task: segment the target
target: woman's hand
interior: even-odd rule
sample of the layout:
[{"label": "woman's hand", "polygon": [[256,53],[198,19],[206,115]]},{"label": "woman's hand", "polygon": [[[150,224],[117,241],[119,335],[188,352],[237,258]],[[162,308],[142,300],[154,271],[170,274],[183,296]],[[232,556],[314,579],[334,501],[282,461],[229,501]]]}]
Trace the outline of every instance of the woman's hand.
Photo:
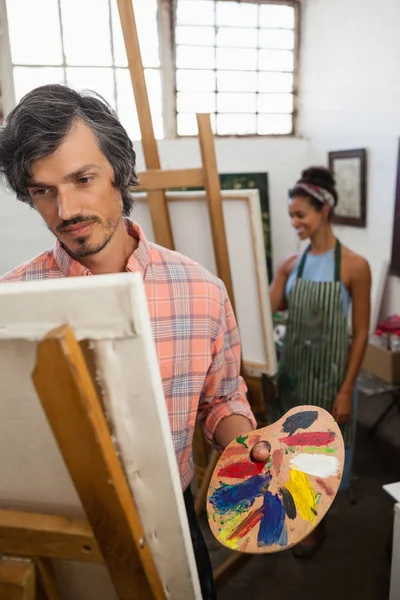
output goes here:
[{"label": "woman's hand", "polygon": [[353,392],[340,391],[337,396],[332,406],[332,414],[339,426],[347,423],[351,420],[353,407]]}]

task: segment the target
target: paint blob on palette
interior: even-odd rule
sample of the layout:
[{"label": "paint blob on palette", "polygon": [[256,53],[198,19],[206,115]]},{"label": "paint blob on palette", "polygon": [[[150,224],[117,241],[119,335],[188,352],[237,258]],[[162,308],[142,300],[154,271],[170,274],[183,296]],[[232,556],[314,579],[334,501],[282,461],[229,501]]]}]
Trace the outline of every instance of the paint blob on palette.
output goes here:
[{"label": "paint blob on palette", "polygon": [[[278,421],[267,427],[253,431],[234,440],[223,452],[213,474],[208,492],[207,505],[208,520],[213,533],[220,543],[233,550],[249,553],[270,553],[284,550],[300,542],[317,526],[330,507],[338,490],[342,476],[344,460],[344,445],[340,429],[331,414],[321,408],[308,405],[293,408]],[[271,447],[268,462],[256,462],[251,459],[250,452],[254,445],[263,440]]]}]

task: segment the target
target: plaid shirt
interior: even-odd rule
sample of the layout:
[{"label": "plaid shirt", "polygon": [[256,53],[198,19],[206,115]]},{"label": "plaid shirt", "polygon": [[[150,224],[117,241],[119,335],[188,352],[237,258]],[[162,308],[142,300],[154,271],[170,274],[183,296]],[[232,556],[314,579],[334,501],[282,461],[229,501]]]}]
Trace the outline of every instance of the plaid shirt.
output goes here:
[{"label": "plaid shirt", "polygon": [[[208,439],[213,442],[216,428],[224,417],[237,414],[247,417],[255,429],[256,423],[246,398],[246,387],[239,374],[240,364],[240,344],[236,323],[224,284],[197,263],[186,257],[147,241],[140,227],[126,218],[127,232],[140,242],[128,261],[126,271],[131,272],[140,272],[143,276],[158,359],[168,411],[174,446],[183,490],[187,488],[193,477],[192,441],[197,416]],[[78,262],[72,259],[57,241],[55,247],[22,265],[0,278],[0,282],[36,280],[40,279],[91,275],[90,271]]]}]

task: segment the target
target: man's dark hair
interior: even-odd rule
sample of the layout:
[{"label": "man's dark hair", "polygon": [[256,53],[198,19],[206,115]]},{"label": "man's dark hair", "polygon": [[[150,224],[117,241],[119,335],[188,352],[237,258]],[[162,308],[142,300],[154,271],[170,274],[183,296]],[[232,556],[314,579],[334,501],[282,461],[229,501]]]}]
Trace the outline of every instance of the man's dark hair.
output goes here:
[{"label": "man's dark hair", "polygon": [[18,199],[33,206],[27,187],[31,174],[32,162],[52,154],[61,144],[75,122],[80,119],[90,127],[98,142],[101,151],[106,156],[114,171],[114,186],[120,190],[123,204],[123,215],[128,216],[135,201],[130,193],[130,188],[138,184],[135,168],[136,162],[136,155],[130,138],[113,110],[103,98],[93,92],[78,92],[63,85],[46,85],[37,88],[26,94],[9,115],[4,128],[0,129],[0,172],[3,176],[6,184],[16,194]]}]

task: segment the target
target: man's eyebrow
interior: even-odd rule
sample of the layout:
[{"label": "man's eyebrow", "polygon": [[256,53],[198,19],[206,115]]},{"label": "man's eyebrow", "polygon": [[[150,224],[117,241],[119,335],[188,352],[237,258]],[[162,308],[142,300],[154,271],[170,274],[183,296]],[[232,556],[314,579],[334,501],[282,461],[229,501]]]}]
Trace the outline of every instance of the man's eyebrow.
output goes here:
[{"label": "man's eyebrow", "polygon": [[[72,172],[64,176],[64,181],[67,181],[78,178],[84,175],[88,170],[93,169],[100,169],[100,166],[93,164],[87,164]],[[50,184],[33,180],[34,179],[30,179],[27,183],[27,187],[52,187]]]}]

